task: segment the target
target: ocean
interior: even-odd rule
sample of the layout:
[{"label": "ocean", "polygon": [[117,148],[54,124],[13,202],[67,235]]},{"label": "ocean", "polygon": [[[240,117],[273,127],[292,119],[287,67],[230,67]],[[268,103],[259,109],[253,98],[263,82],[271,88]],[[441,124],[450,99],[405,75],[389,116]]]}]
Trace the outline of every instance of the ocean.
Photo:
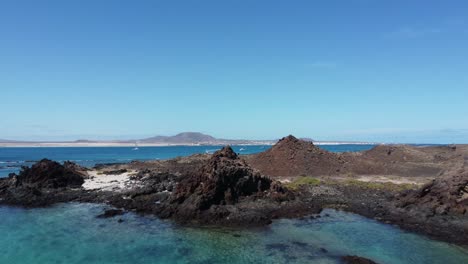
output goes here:
[{"label": "ocean", "polygon": [[[133,147],[30,147],[8,148],[0,148],[0,177],[7,177],[9,173],[18,172],[22,166],[30,166],[36,161],[45,158],[61,162],[68,160],[84,166],[90,167],[100,163],[122,163],[134,160],[168,159],[180,156],[186,156],[198,153],[212,153],[217,150],[222,148],[222,146],[165,146],[161,147],[141,147],[137,150],[133,150]],[[323,145],[319,147],[335,152],[352,151],[357,151],[370,149],[373,145]],[[258,146],[233,146],[234,151],[240,154],[249,154],[261,152],[271,147],[266,145]]]},{"label": "ocean", "polygon": [[[340,255],[357,255],[368,258],[380,263],[468,263],[468,249],[429,239],[423,236],[404,231],[394,226],[385,224],[354,214],[328,209],[323,211],[320,218],[282,219],[276,220],[268,227],[249,229],[208,228],[180,227],[168,221],[149,216],[141,216],[131,213],[108,219],[99,219],[95,217],[106,209],[107,205],[68,203],[46,208],[28,209],[0,206],[0,263],[68,263],[119,263],[124,264],[153,263],[340,263]],[[138,150],[117,147],[101,148],[0,148],[1,175],[5,176],[11,172],[17,171],[21,165],[26,165],[45,157],[60,161],[71,160],[87,167],[99,163],[127,162],[133,160],[164,159],[198,153],[212,152],[221,147],[203,146],[186,147],[142,147]],[[320,147],[337,152],[370,149],[372,145],[335,145]],[[233,146],[236,152],[246,154],[262,151],[270,146]]]}]

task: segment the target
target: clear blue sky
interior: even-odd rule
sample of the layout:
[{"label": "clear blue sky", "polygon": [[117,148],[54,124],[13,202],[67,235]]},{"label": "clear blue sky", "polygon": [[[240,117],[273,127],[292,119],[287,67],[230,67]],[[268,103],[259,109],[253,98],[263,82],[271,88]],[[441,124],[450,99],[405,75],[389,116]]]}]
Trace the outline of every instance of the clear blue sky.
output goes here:
[{"label": "clear blue sky", "polygon": [[105,1],[29,1],[0,1],[0,138],[23,139],[129,138],[159,134],[168,135],[183,131],[198,131],[225,138],[270,139],[290,134],[322,140],[365,140],[395,142],[468,142],[468,1],[377,1],[373,0],[347,1]]}]

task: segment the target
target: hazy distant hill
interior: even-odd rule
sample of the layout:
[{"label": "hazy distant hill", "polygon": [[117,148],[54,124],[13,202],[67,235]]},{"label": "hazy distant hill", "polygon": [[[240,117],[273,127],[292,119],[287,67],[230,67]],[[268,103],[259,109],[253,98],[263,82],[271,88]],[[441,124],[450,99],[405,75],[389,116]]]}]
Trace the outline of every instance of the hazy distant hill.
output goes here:
[{"label": "hazy distant hill", "polygon": [[12,140],[0,139],[0,143],[15,143],[19,141]]},{"label": "hazy distant hill", "polygon": [[183,132],[185,133],[180,133],[174,136],[157,136],[139,140],[139,142],[144,143],[157,143],[178,144],[192,144],[209,143],[213,143],[217,141],[217,139],[209,135],[204,134],[197,132]]},{"label": "hazy distant hill", "polygon": [[135,144],[137,143],[143,145],[147,144],[164,145],[224,145],[247,144],[245,145],[254,144],[272,144],[276,141],[264,140],[260,140],[256,141],[252,140],[241,140],[219,139],[212,136],[197,132],[184,132],[173,136],[157,136],[141,139],[117,140],[100,140],[80,139],[73,141],[21,141],[0,139],[0,143],[6,145],[26,145],[31,144],[35,146],[41,145],[44,146],[52,146],[56,145],[65,146],[82,146],[87,144],[94,145],[99,145],[108,146],[125,144],[123,145]]},{"label": "hazy distant hill", "polygon": [[98,142],[98,141],[83,139],[79,139],[72,142],[77,143],[94,143]]}]

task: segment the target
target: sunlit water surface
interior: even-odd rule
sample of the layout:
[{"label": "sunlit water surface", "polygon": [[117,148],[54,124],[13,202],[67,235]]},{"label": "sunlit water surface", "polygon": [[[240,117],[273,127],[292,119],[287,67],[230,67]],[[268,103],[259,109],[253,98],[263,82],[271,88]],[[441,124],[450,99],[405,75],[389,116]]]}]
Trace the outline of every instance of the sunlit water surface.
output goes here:
[{"label": "sunlit water surface", "polygon": [[[323,210],[320,218],[292,219],[278,220],[268,227],[248,230],[204,228],[185,228],[151,217],[143,217],[130,213],[110,219],[98,219],[94,217],[104,210],[104,205],[71,203],[40,209],[22,209],[7,207],[0,207],[0,263],[168,263],[340,263],[339,257],[343,255],[360,255],[382,263],[468,263],[468,250],[459,247],[402,231],[392,226],[379,223],[354,214],[331,210]],[[119,219],[125,220],[119,223]]]},{"label": "sunlit water surface", "polygon": [[[95,217],[105,209],[104,205],[88,204],[62,204],[51,208],[33,209],[23,209],[0,206],[0,263],[151,263],[340,263],[340,255],[357,255],[369,258],[381,263],[468,263],[468,250],[456,246],[431,240],[357,215],[326,209],[319,218],[311,219],[276,220],[271,226],[265,228],[242,230],[194,228],[185,228],[151,217],[143,217],[130,213],[112,219],[99,219]],[[21,165],[29,165],[43,157],[60,161],[71,160],[85,166],[92,166],[98,163],[128,162],[134,160],[165,159],[199,153],[212,153],[222,146],[178,146],[176,147],[142,147],[135,151],[130,148],[111,147],[103,148],[0,148],[0,177],[5,177],[11,172],[17,172]],[[333,152],[369,150],[373,145],[330,145],[321,147]],[[242,154],[250,154],[266,150],[270,146],[234,146],[235,151]],[[119,218],[125,221],[119,223]]]}]

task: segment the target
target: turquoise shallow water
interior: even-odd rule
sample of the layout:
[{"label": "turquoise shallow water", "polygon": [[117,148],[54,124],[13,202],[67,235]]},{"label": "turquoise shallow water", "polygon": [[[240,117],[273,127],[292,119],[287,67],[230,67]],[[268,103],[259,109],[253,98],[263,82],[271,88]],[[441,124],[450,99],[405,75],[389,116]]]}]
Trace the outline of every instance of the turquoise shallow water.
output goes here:
[{"label": "turquoise shallow water", "polygon": [[[226,229],[209,229],[177,227],[169,222],[150,217],[143,217],[130,213],[117,218],[105,219],[98,219],[94,217],[104,210],[105,206],[92,204],[63,204],[51,208],[39,209],[22,209],[6,207],[0,207],[0,263],[133,263],[322,263],[340,263],[339,256],[349,254],[364,256],[382,263],[468,263],[468,250],[456,246],[427,239],[421,236],[401,231],[397,228],[352,214],[331,210],[325,210],[318,219],[279,220],[265,228],[244,230]],[[119,218],[123,219],[124,223],[117,223]],[[321,248],[327,249],[325,253]]]},{"label": "turquoise shallow water", "polygon": [[[339,256],[346,255],[359,255],[383,263],[468,263],[468,250],[450,244],[434,241],[357,215],[326,209],[318,219],[285,219],[276,221],[267,228],[243,230],[194,228],[177,227],[169,222],[150,217],[142,217],[131,213],[112,219],[100,219],[94,218],[105,209],[105,205],[87,204],[63,204],[51,208],[33,209],[23,209],[0,206],[0,263],[132,263],[340,263]],[[45,157],[60,161],[71,160],[86,166],[92,166],[97,163],[127,162],[131,160],[164,159],[198,153],[213,152],[221,147],[195,146],[197,147],[143,147],[136,151],[126,148],[0,148],[0,177],[5,176],[10,172],[17,171],[21,165],[29,165],[34,161]],[[372,145],[320,146],[334,152],[368,150]],[[242,154],[257,153],[270,147],[268,146],[233,146],[237,152]],[[116,222],[121,218],[123,223]]]}]

